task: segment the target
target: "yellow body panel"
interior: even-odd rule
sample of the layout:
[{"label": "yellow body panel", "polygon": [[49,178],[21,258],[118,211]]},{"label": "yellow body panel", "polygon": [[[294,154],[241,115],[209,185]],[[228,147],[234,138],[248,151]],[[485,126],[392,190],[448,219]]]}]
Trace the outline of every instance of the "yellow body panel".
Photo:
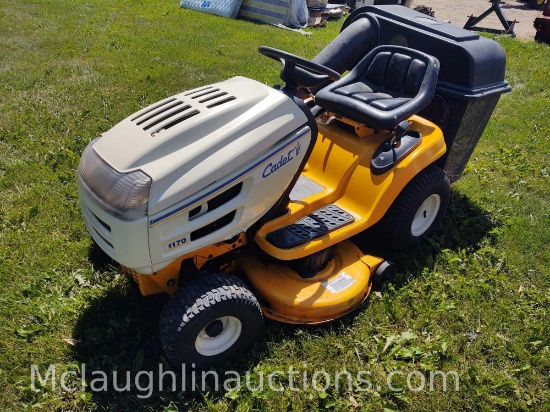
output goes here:
[{"label": "yellow body panel", "polygon": [[204,248],[187,255],[183,255],[172,262],[167,266],[161,270],[149,275],[140,274],[126,267],[122,266],[122,270],[136,282],[142,295],[146,296],[164,292],[172,295],[178,290],[181,265],[184,260],[192,258],[197,269],[200,269],[205,263],[214,258],[234,250],[246,244],[247,242],[245,233],[241,233],[234,240],[227,242],[221,242]]},{"label": "yellow body panel", "polygon": [[[423,136],[419,144],[390,170],[381,175],[371,174],[370,163],[375,151],[391,134],[386,131],[372,133],[358,123],[354,127],[347,118],[345,123],[357,132],[352,132],[339,127],[339,120],[328,123],[331,119],[329,115],[318,121],[319,131],[317,142],[302,174],[306,177],[325,187],[324,191],[302,200],[289,203],[288,213],[265,224],[255,235],[255,242],[266,252],[272,256],[282,260],[290,260],[304,257],[340,242],[370,227],[382,217],[408,182],[422,170],[443,155],[446,149],[442,132],[435,124],[415,115],[408,121],[412,124],[409,129],[417,131]],[[289,249],[283,249],[276,247],[267,241],[266,237],[269,233],[292,224],[316,210],[332,203],[354,216],[355,221],[301,246]]]},{"label": "yellow body panel", "polygon": [[344,241],[333,248],[334,257],[330,260],[325,268],[311,278],[302,278],[286,264],[277,262],[267,262],[260,260],[257,256],[244,254],[236,256],[238,265],[245,273],[252,286],[266,316],[272,319],[288,323],[312,324],[326,322],[347,314],[359,305],[369,294],[371,287],[371,275],[384,260],[371,256],[366,256],[350,241]]}]

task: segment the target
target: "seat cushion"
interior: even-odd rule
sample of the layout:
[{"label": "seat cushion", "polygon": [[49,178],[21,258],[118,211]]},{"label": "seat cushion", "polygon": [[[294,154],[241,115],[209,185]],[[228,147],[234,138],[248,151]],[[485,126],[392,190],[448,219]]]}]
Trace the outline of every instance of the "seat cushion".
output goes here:
[{"label": "seat cushion", "polygon": [[350,84],[346,86],[339,88],[335,90],[335,93],[345,96],[351,96],[358,93],[371,93],[374,91],[368,86],[362,82],[355,82],[357,83]]},{"label": "seat cushion", "polygon": [[371,106],[378,109],[386,111],[395,109],[403,105],[411,100],[410,98],[392,98],[388,99],[381,99],[371,102]]},{"label": "seat cushion", "polygon": [[385,99],[390,99],[394,98],[390,95],[385,93],[358,93],[351,96],[355,99],[365,103],[370,103],[378,100]]}]

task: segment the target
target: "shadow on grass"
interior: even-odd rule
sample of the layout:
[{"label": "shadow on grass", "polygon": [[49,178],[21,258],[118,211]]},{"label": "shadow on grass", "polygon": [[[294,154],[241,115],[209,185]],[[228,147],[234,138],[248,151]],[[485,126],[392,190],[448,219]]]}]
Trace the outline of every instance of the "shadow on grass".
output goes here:
[{"label": "shadow on grass", "polygon": [[111,258],[94,242],[93,242],[88,251],[88,258],[93,265],[94,269],[101,272],[107,271],[113,267],[117,267],[119,265]]},{"label": "shadow on grass", "polygon": [[[190,408],[204,406],[204,400],[201,390],[190,391],[192,368],[185,374],[175,370],[175,380],[163,355],[158,332],[158,320],[163,307],[168,299],[166,295],[142,297],[137,287],[129,282],[116,287],[99,297],[91,300],[75,326],[73,336],[80,342],[73,348],[75,360],[86,365],[85,379],[94,403],[102,409],[133,410],[150,408],[154,409],[174,403]],[[438,235],[413,251],[380,251],[375,239],[368,239],[368,232],[352,239],[365,250],[394,261],[398,267],[398,273],[408,272],[408,276],[397,276],[391,283],[397,291],[412,277],[419,275],[423,270],[433,264],[441,250],[478,249],[481,243],[495,227],[487,213],[469,201],[467,197],[453,191],[450,206]],[[223,383],[226,371],[236,371],[242,376],[270,354],[270,346],[288,338],[297,339],[304,329],[303,325],[286,325],[266,319],[263,339],[255,343],[246,354],[228,363],[219,365],[214,369]],[[352,326],[357,315],[369,305],[368,299],[359,309],[335,322],[307,327],[311,332],[322,334],[332,332],[335,327],[342,330]],[[96,269],[102,271],[112,271],[114,262],[95,245],[90,248],[89,256]],[[223,398],[224,392],[222,382],[213,397]],[[209,379],[204,389],[212,394],[214,381]],[[201,385],[200,372],[196,372],[197,384]],[[93,371],[100,371],[106,373],[106,382],[100,374]],[[171,386],[176,381],[176,388]]]},{"label": "shadow on grass", "polygon": [[[384,250],[378,241],[372,237],[370,231],[365,231],[351,239],[365,252],[382,257],[395,263],[397,267],[397,272],[393,279],[388,282],[396,292],[410,281],[410,279],[418,276],[426,269],[433,269],[439,254],[446,249],[454,251],[465,249],[471,252],[478,250],[493,230],[500,226],[499,221],[495,222],[487,212],[471,202],[469,198],[452,189],[450,204],[441,226],[435,236],[412,250],[398,250],[392,251]],[[356,316],[369,305],[370,295],[366,301],[351,313],[333,322],[312,326],[311,332],[320,335],[333,332],[335,326],[344,330],[353,326]],[[292,325],[284,325],[287,333],[293,333],[297,328]],[[382,285],[382,291],[389,285]]]},{"label": "shadow on grass", "polygon": [[[169,297],[162,295],[142,297],[137,287],[126,285],[91,301],[75,326],[73,335],[79,342],[73,349],[73,356],[79,365],[85,364],[86,371],[84,378],[87,384],[86,393],[91,394],[91,400],[99,410],[133,411],[140,410],[161,410],[172,403],[177,404],[180,410],[194,410],[205,405],[204,393],[210,393],[209,398],[224,398],[224,383],[232,389],[236,381],[229,381],[236,371],[242,377],[268,355],[269,345],[292,333],[290,329],[282,330],[280,324],[266,319],[263,339],[253,344],[246,353],[229,362],[217,365],[202,378],[202,372],[189,365],[180,370],[172,369],[163,355],[158,331],[158,322],[162,309]],[[214,371],[218,376],[217,384],[213,375]],[[193,381],[197,387],[193,391]]]},{"label": "shadow on grass", "polygon": [[[187,409],[192,410],[204,404],[203,392],[213,392],[222,399],[225,393],[223,385],[227,370],[237,372],[242,376],[268,355],[268,345],[293,333],[282,331],[280,324],[266,319],[264,333],[265,339],[254,343],[245,354],[227,363],[216,365],[215,371],[219,377],[217,390],[211,373],[205,381],[206,386],[202,388],[201,372],[188,365],[184,373],[170,367],[162,352],[158,329],[158,323],[163,308],[169,297],[164,294],[143,297],[135,284],[130,280],[89,301],[73,330],[73,337],[79,343],[72,347],[74,359],[79,365],[85,364],[84,380],[87,384],[86,392],[90,395],[93,403],[101,410],[159,410],[172,402]],[[89,258],[97,271],[112,273],[115,263],[95,244],[89,248]],[[197,390],[191,390],[192,379],[196,379]]]},{"label": "shadow on grass", "polygon": [[398,288],[411,277],[415,277],[427,268],[432,269],[438,257],[442,250],[448,250],[457,251],[465,249],[469,251],[474,251],[480,248],[482,243],[500,223],[494,221],[487,212],[471,202],[469,198],[452,189],[450,203],[441,226],[433,238],[427,240],[417,247],[411,250],[384,250],[376,239],[369,237],[369,231],[360,234],[353,239],[365,252],[380,256],[397,264],[397,274],[407,272],[410,276],[396,276],[392,283],[394,287]]}]

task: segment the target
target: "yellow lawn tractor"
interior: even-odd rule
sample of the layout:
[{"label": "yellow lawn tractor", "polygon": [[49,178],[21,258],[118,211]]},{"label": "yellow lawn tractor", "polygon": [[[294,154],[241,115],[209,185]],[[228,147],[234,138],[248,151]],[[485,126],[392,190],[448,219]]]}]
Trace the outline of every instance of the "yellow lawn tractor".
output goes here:
[{"label": "yellow lawn tractor", "polygon": [[229,359],[260,336],[263,316],[282,322],[312,324],[331,321],[357,308],[373,287],[391,277],[393,264],[359,249],[349,238],[370,228],[376,242],[396,251],[414,246],[434,233],[446,210],[450,196],[450,182],[459,178],[501,94],[511,90],[504,78],[505,54],[499,43],[401,6],[370,6],[356,10],[347,19],[340,34],[312,61],[269,47],[259,47],[259,52],[282,63],[281,78],[285,85],[273,88],[242,76],[180,93],[136,112],[93,141],[85,149],[78,170],[79,193],[85,222],[93,240],[135,280],[143,296],[165,292],[171,296],[160,318],[160,338],[167,358],[175,366],[193,363],[196,368],[205,368],[215,362]]}]

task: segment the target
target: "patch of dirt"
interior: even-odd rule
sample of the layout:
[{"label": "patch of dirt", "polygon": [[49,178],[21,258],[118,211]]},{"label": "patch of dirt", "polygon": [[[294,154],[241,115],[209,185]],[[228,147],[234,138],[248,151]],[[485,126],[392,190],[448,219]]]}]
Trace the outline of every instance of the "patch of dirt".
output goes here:
[{"label": "patch of dirt", "polygon": [[[431,8],[434,12],[437,19],[447,21],[460,27],[464,26],[471,15],[478,17],[493,5],[488,0],[414,0],[411,8],[419,6],[426,6]],[[534,40],[535,31],[533,24],[534,20],[542,15],[543,5],[538,10],[530,9],[526,2],[522,2],[514,0],[506,0],[500,2],[500,7],[507,21],[516,20],[514,31],[518,39],[525,40]],[[504,29],[496,14],[493,12],[476,25],[480,27],[499,29]]]}]

